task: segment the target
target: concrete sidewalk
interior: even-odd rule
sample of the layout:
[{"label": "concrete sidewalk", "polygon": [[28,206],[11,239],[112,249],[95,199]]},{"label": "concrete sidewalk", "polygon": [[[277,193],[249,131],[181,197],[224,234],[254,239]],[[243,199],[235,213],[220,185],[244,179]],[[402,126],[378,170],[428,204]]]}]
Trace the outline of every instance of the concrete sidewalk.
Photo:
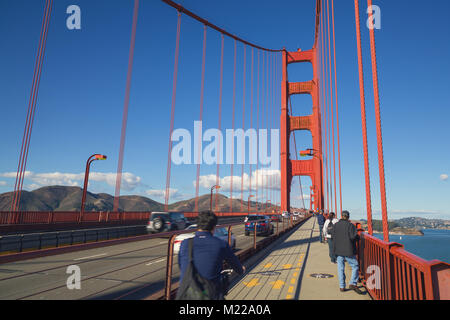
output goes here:
[{"label": "concrete sidewalk", "polygon": [[[292,233],[282,242],[276,245],[270,253],[248,271],[244,277],[230,290],[225,300],[330,300],[367,300],[371,299],[365,288],[359,285],[360,289],[367,294],[360,295],[352,290],[348,290],[348,283],[351,273],[351,269],[347,264],[345,270],[347,282],[347,291],[340,293],[337,272],[337,265],[330,262],[328,251],[328,245],[319,242],[319,229],[316,218],[312,217]],[[315,273],[331,274],[332,278],[318,278],[309,276]]]}]

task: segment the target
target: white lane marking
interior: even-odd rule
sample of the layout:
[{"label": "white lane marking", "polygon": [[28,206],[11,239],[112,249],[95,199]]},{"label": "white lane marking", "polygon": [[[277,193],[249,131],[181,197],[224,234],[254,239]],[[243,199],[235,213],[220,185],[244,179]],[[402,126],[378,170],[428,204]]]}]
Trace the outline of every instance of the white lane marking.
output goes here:
[{"label": "white lane marking", "polygon": [[152,264],[165,261],[167,259],[159,259],[161,260],[154,261],[146,264],[146,266],[152,265]]},{"label": "white lane marking", "polygon": [[164,242],[159,242],[159,244],[166,244],[168,242],[166,241],[162,241]]},{"label": "white lane marking", "polygon": [[73,260],[76,261],[86,259],[97,257],[106,255],[108,253],[101,253],[103,254],[93,255],[94,256],[83,257],[75,259]]}]

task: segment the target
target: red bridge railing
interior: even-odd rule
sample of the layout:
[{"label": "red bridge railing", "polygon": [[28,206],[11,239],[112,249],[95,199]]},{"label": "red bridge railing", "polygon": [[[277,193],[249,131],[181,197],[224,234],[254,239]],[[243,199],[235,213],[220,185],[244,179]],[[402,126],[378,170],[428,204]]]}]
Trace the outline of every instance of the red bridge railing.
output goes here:
[{"label": "red bridge railing", "polygon": [[373,298],[379,300],[443,300],[450,299],[450,264],[437,260],[427,261],[405,250],[403,245],[395,242],[387,242],[370,235],[359,228],[360,232],[360,240],[357,247],[357,254],[360,267],[360,274],[367,289]]}]

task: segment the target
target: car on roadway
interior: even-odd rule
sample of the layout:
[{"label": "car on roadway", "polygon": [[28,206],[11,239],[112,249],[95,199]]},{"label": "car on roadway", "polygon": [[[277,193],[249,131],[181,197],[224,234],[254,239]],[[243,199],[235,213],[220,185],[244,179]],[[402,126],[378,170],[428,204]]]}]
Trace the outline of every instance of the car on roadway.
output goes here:
[{"label": "car on roadway", "polygon": [[289,218],[290,217],[290,213],[287,211],[283,211],[282,213],[282,217],[285,218]]},{"label": "car on roadway", "polygon": [[267,236],[268,235],[273,234],[274,230],[274,226],[271,222],[271,218],[270,216],[260,215],[250,215],[246,217],[245,230],[245,235],[247,236],[252,232],[254,232],[255,228],[255,222],[256,224],[256,233],[259,234],[263,234]]},{"label": "car on roadway", "polygon": [[182,212],[152,212],[149,220],[147,226],[147,230],[151,233],[167,232],[172,231],[185,229],[189,224],[187,219]]},{"label": "car on roadway", "polygon": [[[175,237],[174,244],[174,253],[178,253],[180,249],[181,243],[183,240],[187,239],[192,238],[195,236],[195,232],[191,233],[189,233],[181,234]],[[215,228],[214,235],[216,237],[228,243],[228,232],[227,228],[223,227],[218,227],[220,228]],[[231,233],[231,248],[235,250],[236,244],[236,239],[232,232]],[[186,228],[186,230],[192,230],[194,231],[198,229],[198,228],[197,224],[193,224]]]}]

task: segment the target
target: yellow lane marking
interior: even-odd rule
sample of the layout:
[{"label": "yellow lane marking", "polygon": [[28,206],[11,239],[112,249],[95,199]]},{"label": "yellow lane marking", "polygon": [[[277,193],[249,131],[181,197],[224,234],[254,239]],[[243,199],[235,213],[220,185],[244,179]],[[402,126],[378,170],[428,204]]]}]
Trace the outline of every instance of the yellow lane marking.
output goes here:
[{"label": "yellow lane marking", "polygon": [[284,267],[282,268],[287,269],[292,268],[292,264],[286,264],[282,266]]},{"label": "yellow lane marking", "polygon": [[288,294],[286,297],[286,299],[292,299],[292,295]]},{"label": "yellow lane marking", "polygon": [[264,268],[269,268],[273,266],[273,264],[271,263],[267,263],[269,264],[264,265]]},{"label": "yellow lane marking", "polygon": [[293,285],[292,287],[291,285],[288,290],[288,293],[292,293],[294,289]]},{"label": "yellow lane marking", "polygon": [[260,284],[258,278],[254,278],[252,279],[248,282],[243,282],[243,283],[245,286],[250,288]]},{"label": "yellow lane marking", "polygon": [[273,289],[281,289],[281,288],[285,283],[284,281],[278,280],[277,281],[271,282],[269,283],[271,284]]},{"label": "yellow lane marking", "polygon": [[296,277],[298,274],[296,271],[293,275],[293,277]]},{"label": "yellow lane marking", "polygon": [[291,280],[291,284],[295,284],[296,280],[297,279],[293,278]]}]

